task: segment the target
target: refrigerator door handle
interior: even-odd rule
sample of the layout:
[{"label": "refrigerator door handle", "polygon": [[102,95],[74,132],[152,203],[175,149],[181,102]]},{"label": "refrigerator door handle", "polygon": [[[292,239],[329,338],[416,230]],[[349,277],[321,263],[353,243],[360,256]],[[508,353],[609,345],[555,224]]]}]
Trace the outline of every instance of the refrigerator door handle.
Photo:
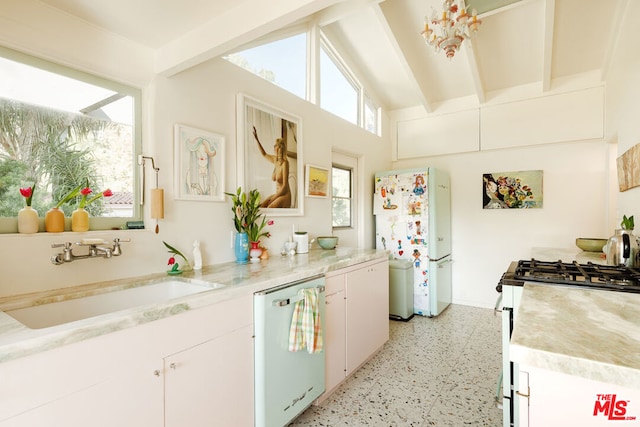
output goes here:
[{"label": "refrigerator door handle", "polygon": [[[428,256],[426,256],[427,259],[432,262],[439,262],[448,257],[450,257],[450,255],[445,255],[445,256],[438,258],[432,258]],[[451,262],[454,260],[450,259],[445,262]]]}]

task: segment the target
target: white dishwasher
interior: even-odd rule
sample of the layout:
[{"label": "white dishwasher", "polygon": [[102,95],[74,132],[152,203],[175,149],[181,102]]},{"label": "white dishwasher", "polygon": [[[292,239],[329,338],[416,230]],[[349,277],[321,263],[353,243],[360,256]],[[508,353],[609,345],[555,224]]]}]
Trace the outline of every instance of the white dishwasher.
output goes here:
[{"label": "white dishwasher", "polygon": [[295,352],[289,351],[289,332],[296,302],[303,298],[300,291],[307,288],[318,288],[318,307],[320,314],[321,329],[324,333],[325,295],[325,283],[324,276],[317,276],[265,290],[254,294],[254,306],[255,420],[255,427],[273,427],[284,426],[306,409],[312,402],[324,392],[325,362],[325,350],[311,354],[305,349]]}]

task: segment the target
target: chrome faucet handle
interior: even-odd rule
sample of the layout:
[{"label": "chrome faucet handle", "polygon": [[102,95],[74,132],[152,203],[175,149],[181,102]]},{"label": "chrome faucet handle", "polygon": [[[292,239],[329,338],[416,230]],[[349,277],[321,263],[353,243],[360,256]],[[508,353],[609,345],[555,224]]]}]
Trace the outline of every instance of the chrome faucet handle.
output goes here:
[{"label": "chrome faucet handle", "polygon": [[51,248],[54,248],[63,247],[66,249],[70,249],[72,245],[72,243],[70,242],[64,242],[66,243],[51,244]]},{"label": "chrome faucet handle", "polygon": [[117,256],[121,255],[122,253],[120,245],[121,242],[129,242],[132,240],[129,238],[125,239],[117,238],[117,237],[113,239],[113,242],[112,255]]}]

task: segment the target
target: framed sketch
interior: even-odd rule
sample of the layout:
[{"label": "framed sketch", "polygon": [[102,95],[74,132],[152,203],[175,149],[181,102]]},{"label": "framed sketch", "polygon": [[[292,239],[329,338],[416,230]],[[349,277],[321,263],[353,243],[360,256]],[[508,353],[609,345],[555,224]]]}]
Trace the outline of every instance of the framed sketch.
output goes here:
[{"label": "framed sketch", "polygon": [[263,211],[270,216],[291,216],[303,214],[303,199],[302,195],[304,190],[302,148],[302,124],[300,118],[259,101],[243,94],[237,94],[237,140],[238,184],[246,192],[256,188],[260,193]]},{"label": "framed sketch", "polygon": [[207,201],[224,201],[224,178],[225,140],[224,136],[176,123],[174,127],[174,161],[175,199],[180,200]]},{"label": "framed sketch", "polygon": [[543,170],[532,170],[530,171],[488,173],[483,174],[483,183],[482,187],[483,203],[483,209],[516,209],[539,208],[543,207]]},{"label": "framed sketch", "polygon": [[305,183],[305,195],[308,197],[313,197],[326,198],[328,194],[329,174],[329,170],[327,169],[312,165],[306,164]]}]

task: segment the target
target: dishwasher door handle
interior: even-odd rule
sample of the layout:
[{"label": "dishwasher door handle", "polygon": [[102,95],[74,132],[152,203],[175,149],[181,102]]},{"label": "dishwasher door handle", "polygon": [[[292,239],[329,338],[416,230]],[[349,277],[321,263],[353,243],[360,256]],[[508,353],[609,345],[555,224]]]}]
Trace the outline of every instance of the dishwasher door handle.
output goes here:
[{"label": "dishwasher door handle", "polygon": [[[294,297],[292,297],[284,299],[274,300],[272,303],[273,306],[279,307],[283,307],[301,300],[303,299],[303,295],[297,295]],[[325,286],[320,286],[316,288],[318,289],[318,292],[324,292],[325,290]]]}]

